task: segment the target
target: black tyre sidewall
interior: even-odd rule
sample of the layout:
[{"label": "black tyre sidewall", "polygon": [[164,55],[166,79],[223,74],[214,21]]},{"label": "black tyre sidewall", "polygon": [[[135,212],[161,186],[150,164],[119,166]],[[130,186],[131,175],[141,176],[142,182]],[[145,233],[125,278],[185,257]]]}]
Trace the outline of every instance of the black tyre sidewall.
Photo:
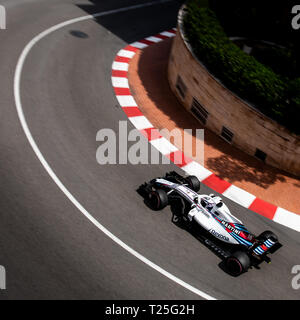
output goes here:
[{"label": "black tyre sidewall", "polygon": [[238,276],[249,269],[251,263],[250,260],[249,256],[244,252],[240,251],[234,252],[231,256],[226,259],[226,266],[229,272],[234,276]]},{"label": "black tyre sidewall", "polygon": [[167,206],[168,204],[168,197],[165,191],[160,189],[159,189],[155,191],[152,191],[149,197],[151,205],[152,206],[154,210],[161,210]]},{"label": "black tyre sidewall", "polygon": [[259,240],[264,241],[265,241],[271,238],[274,240],[276,241],[274,242],[278,242],[278,237],[271,231],[267,230],[267,231],[262,232],[258,237]]},{"label": "black tyre sidewall", "polygon": [[198,192],[200,189],[200,183],[199,179],[195,176],[188,176],[186,179],[187,182],[190,188],[191,189],[196,192]]}]

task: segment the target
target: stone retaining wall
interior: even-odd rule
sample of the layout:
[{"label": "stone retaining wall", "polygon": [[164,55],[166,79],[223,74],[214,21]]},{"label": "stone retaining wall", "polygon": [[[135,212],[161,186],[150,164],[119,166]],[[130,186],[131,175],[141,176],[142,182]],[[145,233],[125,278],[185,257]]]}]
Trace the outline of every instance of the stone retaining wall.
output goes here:
[{"label": "stone retaining wall", "polygon": [[300,137],[292,133],[281,125],[265,116],[249,104],[241,99],[230,91],[217,79],[210,74],[200,61],[196,58],[187,42],[184,38],[181,27],[181,21],[182,9],[179,14],[178,31],[173,41],[172,47],[169,60],[168,73],[170,87],[186,109],[190,112],[202,123],[208,128],[224,138],[227,142],[231,143],[247,153],[257,157],[271,165],[296,175],[300,177]]}]

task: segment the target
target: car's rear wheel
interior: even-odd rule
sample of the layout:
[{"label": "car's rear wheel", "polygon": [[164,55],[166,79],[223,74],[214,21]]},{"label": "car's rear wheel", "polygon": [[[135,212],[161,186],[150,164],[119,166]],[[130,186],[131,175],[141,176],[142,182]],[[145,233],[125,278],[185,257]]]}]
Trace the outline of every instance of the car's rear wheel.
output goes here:
[{"label": "car's rear wheel", "polygon": [[238,276],[249,269],[251,262],[249,257],[245,252],[241,251],[236,251],[230,256],[226,259],[226,267],[229,273],[234,276]]},{"label": "car's rear wheel", "polygon": [[275,242],[278,242],[278,237],[271,231],[267,231],[269,230],[262,232],[257,238],[260,240],[264,242],[265,241],[269,239]]},{"label": "car's rear wheel", "polygon": [[186,208],[186,206],[184,200],[180,197],[176,197],[178,198],[173,198],[170,202],[170,204],[171,210],[174,215],[178,217],[182,217],[184,215]]},{"label": "car's rear wheel", "polygon": [[190,189],[191,189],[196,192],[198,192],[200,189],[200,182],[196,176],[191,175],[191,176],[186,177],[186,179],[185,179]]},{"label": "car's rear wheel", "polygon": [[161,210],[167,206],[168,204],[168,197],[167,193],[163,190],[162,189],[158,189],[154,191],[152,191],[149,195],[149,199],[151,206],[154,210]]}]

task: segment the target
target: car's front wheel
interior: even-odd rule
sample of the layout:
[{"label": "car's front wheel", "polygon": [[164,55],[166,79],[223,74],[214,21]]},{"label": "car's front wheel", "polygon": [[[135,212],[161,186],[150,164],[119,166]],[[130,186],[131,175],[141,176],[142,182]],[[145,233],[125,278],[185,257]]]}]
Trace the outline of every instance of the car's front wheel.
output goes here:
[{"label": "car's front wheel", "polygon": [[200,189],[200,183],[199,179],[195,176],[192,175],[185,178],[185,179],[190,189],[191,189],[196,192],[198,192]]}]

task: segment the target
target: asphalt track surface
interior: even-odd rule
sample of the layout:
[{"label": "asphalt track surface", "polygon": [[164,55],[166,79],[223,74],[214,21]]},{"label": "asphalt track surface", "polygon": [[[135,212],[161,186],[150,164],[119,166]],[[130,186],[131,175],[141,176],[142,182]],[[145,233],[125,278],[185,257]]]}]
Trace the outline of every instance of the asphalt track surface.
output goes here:
[{"label": "asphalt track surface", "polygon": [[[228,200],[227,205],[246,225],[250,230],[258,234],[266,229],[270,229],[277,233],[283,246],[273,257],[271,265],[262,264],[260,270],[253,269],[238,278],[231,277],[220,268],[220,259],[190,234],[173,223],[171,211],[167,208],[158,213],[147,208],[135,190],[139,184],[174,169],[181,171],[173,165],[99,165],[96,160],[96,151],[99,144],[96,140],[96,133],[103,128],[111,128],[117,132],[119,120],[127,120],[116,99],[111,85],[111,67],[115,54],[127,44],[175,26],[180,1],[170,2],[117,13],[76,23],[57,30],[38,42],[29,53],[22,72],[20,91],[23,109],[29,129],[43,155],[55,173],[70,192],[92,216],[123,242],[157,265],[183,281],[217,299],[299,299],[300,291],[294,290],[291,285],[293,266],[299,264],[300,234],[264,218]],[[201,299],[201,297],[164,276],[129,253],[94,226],[70,201],[49,176],[34,153],[23,131],[16,110],[13,87],[15,70],[20,54],[29,41],[41,32],[57,24],[80,16],[139,4],[148,1],[107,1],[41,0],[15,1],[1,1],[7,8],[7,30],[0,32],[1,49],[0,53],[1,95],[0,156],[0,264],[7,269],[7,290],[0,290],[0,299]],[[202,186],[202,193],[212,193],[209,188]],[[128,122],[128,129],[134,128]]]}]

